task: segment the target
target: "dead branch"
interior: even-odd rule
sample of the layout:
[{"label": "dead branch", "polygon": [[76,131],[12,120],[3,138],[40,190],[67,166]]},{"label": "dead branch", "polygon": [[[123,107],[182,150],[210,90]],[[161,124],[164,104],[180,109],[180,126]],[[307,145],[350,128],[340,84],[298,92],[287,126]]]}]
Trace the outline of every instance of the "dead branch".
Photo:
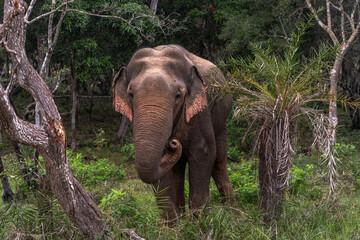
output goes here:
[{"label": "dead branch", "polygon": [[[339,44],[339,41],[336,36],[332,30],[332,29],[328,26],[332,24],[330,24],[326,25],[322,22],[317,13],[313,7],[310,1],[311,0],[306,0],[307,5],[310,10],[314,16],[317,22],[328,34],[332,40],[335,45]],[[330,21],[331,23],[331,19],[330,17]],[[328,20],[329,22],[329,19]]]},{"label": "dead branch", "polygon": [[131,229],[120,229],[120,231],[128,235],[129,235],[132,240],[144,240],[146,239],[142,238],[136,234],[135,230]]},{"label": "dead branch", "polygon": [[31,24],[45,17],[55,13],[56,12],[61,11],[60,9],[69,4],[75,1],[76,0],[69,0],[71,1],[67,1],[61,4],[55,9],[54,9],[51,11],[38,16],[35,18],[29,21],[26,19],[24,19],[25,24]]},{"label": "dead branch", "polygon": [[[46,54],[41,66],[40,73],[39,73],[41,77],[45,77],[47,75],[49,67],[50,61],[53,51],[58,39],[60,30],[62,23],[67,11],[66,12],[67,5],[64,5],[64,9],[61,14],[60,18],[55,29],[55,34],[53,38],[53,21],[54,13],[50,14],[49,18],[48,29],[48,46]],[[54,11],[55,7],[56,1],[54,0],[52,2],[52,8]]]},{"label": "dead branch", "polygon": [[24,17],[24,20],[27,21],[32,12],[34,6],[36,2],[36,0],[31,0],[31,1]]}]

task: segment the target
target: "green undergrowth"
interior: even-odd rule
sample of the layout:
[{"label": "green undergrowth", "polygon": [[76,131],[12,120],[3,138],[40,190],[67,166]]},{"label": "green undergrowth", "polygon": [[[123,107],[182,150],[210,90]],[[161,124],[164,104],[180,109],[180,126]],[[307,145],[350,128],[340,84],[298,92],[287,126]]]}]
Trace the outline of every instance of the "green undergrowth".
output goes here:
[{"label": "green undergrowth", "polygon": [[[263,224],[260,203],[257,167],[259,161],[252,157],[250,148],[251,136],[240,143],[246,131],[243,123],[228,122],[229,136],[229,156],[238,162],[228,161],[229,177],[235,193],[235,201],[223,203],[213,181],[211,181],[209,202],[194,214],[186,207],[186,212],[175,224],[172,228],[166,227],[159,217],[160,213],[156,205],[153,189],[138,179],[134,165],[134,148],[129,135],[123,144],[114,141],[118,125],[113,123],[104,125],[96,124],[80,127],[79,138],[80,145],[76,151],[67,151],[68,160],[73,173],[92,196],[103,213],[108,239],[130,239],[128,235],[123,234],[123,229],[133,229],[140,236],[146,239],[287,239],[360,239],[360,131],[354,130],[350,132],[344,127],[339,129],[338,143],[336,147],[339,159],[337,168],[336,191],[334,198],[329,196],[329,183],[327,166],[316,151],[305,152],[301,142],[297,148],[283,205],[283,211],[278,221],[269,225]],[[20,167],[11,151],[2,155],[13,191],[22,193],[16,200],[10,203],[0,202],[0,239],[87,239],[74,226],[62,210],[54,195],[40,192],[26,186],[22,179]],[[24,147],[27,162],[31,163],[32,150]],[[189,186],[186,180],[185,195],[188,199]],[[39,173],[46,174],[42,166]]]}]

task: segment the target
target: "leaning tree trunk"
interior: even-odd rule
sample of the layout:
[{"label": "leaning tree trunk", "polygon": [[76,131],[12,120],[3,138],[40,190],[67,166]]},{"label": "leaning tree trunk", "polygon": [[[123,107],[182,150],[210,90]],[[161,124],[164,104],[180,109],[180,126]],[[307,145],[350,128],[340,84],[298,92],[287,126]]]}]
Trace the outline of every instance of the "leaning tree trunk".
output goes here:
[{"label": "leaning tree trunk", "polygon": [[50,180],[51,186],[62,208],[75,225],[85,234],[95,238],[103,232],[104,225],[102,213],[94,202],[92,198],[78,181],[71,173],[69,167],[66,157],[65,133],[61,118],[53,99],[50,91],[46,84],[28,60],[25,50],[24,31],[24,13],[25,9],[20,1],[5,0],[4,9],[4,22],[11,22],[7,16],[14,11],[18,11],[18,15],[14,18],[7,33],[7,38],[6,49],[10,53],[13,65],[13,75],[11,81],[25,89],[32,95],[39,107],[40,112],[43,119],[43,125],[38,126],[22,120],[16,115],[9,101],[7,88],[5,91],[0,84],[0,127],[12,139],[21,143],[35,147],[43,157],[47,175]]}]

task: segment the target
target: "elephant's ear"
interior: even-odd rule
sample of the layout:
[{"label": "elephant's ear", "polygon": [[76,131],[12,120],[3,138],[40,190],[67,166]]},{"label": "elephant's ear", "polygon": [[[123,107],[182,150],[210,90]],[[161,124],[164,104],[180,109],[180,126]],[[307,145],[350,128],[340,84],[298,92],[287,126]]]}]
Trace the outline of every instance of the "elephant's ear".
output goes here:
[{"label": "elephant's ear", "polygon": [[187,92],[188,94],[186,98],[186,119],[187,123],[189,123],[192,117],[204,110],[207,106],[206,89],[206,85],[202,77],[195,66],[194,65],[191,69],[191,80],[189,84],[188,82],[188,90]]},{"label": "elephant's ear", "polygon": [[132,121],[133,117],[131,105],[131,101],[128,92],[127,94],[128,82],[125,75],[126,69],[125,67],[122,67],[116,74],[113,80],[112,88],[113,96],[113,106],[115,110],[115,111],[119,112],[124,115],[131,121]]}]

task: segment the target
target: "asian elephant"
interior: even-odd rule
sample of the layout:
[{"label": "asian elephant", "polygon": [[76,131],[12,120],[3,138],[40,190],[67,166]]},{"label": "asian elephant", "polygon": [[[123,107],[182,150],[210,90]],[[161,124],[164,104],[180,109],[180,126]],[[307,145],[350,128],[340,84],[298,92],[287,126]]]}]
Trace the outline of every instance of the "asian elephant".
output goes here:
[{"label": "asian elephant", "polygon": [[186,163],[188,164],[189,184],[189,209],[196,209],[204,205],[209,196],[209,184],[212,175],[223,200],[234,198],[234,194],[230,183],[226,165],[227,155],[227,143],[226,120],[232,106],[232,96],[215,99],[211,99],[207,89],[212,82],[223,83],[226,78],[214,64],[191,53],[179,45],[164,45],[153,48],[143,48],[134,53],[127,66],[120,69],[113,79],[113,105],[116,110],[129,118],[133,123],[133,131],[135,151],[135,165],[138,176],[146,183],[153,184],[155,188],[158,206],[162,211],[162,217],[168,220],[173,220],[185,210],[184,184]]}]

